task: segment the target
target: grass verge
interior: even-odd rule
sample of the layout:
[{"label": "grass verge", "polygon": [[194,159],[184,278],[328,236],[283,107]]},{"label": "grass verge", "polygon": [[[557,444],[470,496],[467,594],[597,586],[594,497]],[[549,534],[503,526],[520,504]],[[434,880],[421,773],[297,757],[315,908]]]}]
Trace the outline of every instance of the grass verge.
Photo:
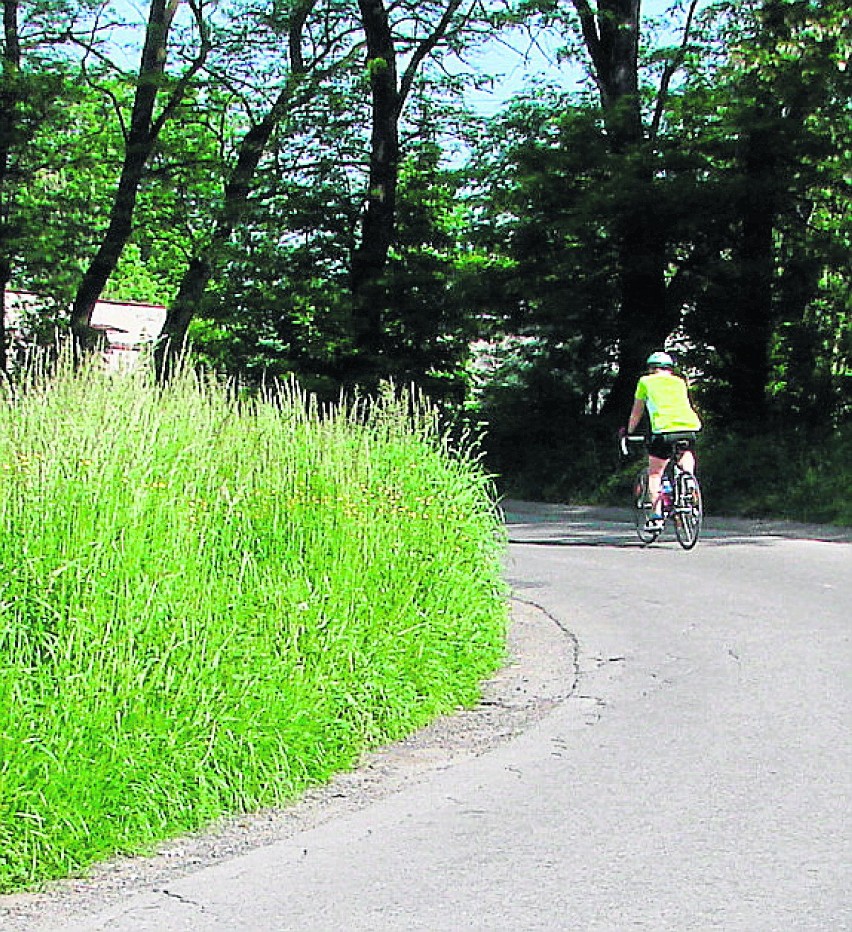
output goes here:
[{"label": "grass verge", "polygon": [[356,761],[365,748],[405,734],[442,713],[477,700],[479,683],[502,659],[507,612],[501,569],[503,538],[489,482],[470,451],[451,453],[429,406],[391,391],[368,409],[353,404],[322,411],[291,386],[242,400],[217,381],[186,371],[160,390],[145,367],[120,375],[61,367],[57,374],[31,373],[16,396],[0,405],[0,890],[8,892],[76,873],[111,854],[144,852],[166,837],[198,828],[223,814],[279,805]]}]

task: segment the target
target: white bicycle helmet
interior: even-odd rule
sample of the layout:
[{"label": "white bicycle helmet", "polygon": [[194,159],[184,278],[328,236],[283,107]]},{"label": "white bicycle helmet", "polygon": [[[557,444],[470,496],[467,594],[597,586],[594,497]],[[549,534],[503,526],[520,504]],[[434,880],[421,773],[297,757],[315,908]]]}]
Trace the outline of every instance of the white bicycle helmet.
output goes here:
[{"label": "white bicycle helmet", "polygon": [[649,356],[646,365],[659,368],[674,368],[674,361],[671,355],[662,351],[656,351]]}]

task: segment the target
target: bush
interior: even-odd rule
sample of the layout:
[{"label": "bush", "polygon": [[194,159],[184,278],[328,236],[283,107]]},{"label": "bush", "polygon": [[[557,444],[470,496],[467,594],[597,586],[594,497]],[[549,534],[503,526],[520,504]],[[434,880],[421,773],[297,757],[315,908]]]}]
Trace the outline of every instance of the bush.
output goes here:
[{"label": "bush", "polygon": [[852,502],[848,493],[852,485],[852,429],[847,428],[827,436],[818,445],[813,438],[803,438],[794,433],[757,433],[747,437],[708,432],[701,445],[700,469],[709,509],[719,514],[780,518],[804,522],[852,524]]},{"label": "bush", "polygon": [[114,376],[93,367],[46,376],[32,372],[18,396],[0,406],[0,884],[6,891],[77,872],[98,858],[145,850],[166,836],[196,828],[223,814],[279,804],[355,761],[364,748],[404,734],[442,713],[476,701],[479,683],[501,661],[507,615],[501,568],[503,536],[487,479],[469,450],[451,455],[428,406],[390,392],[368,409],[358,405],[321,410],[292,385],[253,399],[238,399],[225,385],[186,371],[160,390],[146,368]]}]

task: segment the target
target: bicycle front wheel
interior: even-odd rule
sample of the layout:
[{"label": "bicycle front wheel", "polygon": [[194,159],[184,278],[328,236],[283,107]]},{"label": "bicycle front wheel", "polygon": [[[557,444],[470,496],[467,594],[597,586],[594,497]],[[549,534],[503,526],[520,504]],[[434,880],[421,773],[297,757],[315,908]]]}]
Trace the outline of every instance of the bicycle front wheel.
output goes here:
[{"label": "bicycle front wheel", "polygon": [[654,542],[660,534],[659,530],[648,530],[645,523],[651,514],[651,503],[648,488],[648,477],[647,470],[641,470],[635,480],[633,490],[634,519],[637,535],[644,545]]},{"label": "bicycle front wheel", "polygon": [[703,501],[699,483],[696,477],[688,472],[680,472],[677,478],[675,513],[675,530],[678,541],[683,549],[688,550],[693,548],[697,542],[703,523]]}]

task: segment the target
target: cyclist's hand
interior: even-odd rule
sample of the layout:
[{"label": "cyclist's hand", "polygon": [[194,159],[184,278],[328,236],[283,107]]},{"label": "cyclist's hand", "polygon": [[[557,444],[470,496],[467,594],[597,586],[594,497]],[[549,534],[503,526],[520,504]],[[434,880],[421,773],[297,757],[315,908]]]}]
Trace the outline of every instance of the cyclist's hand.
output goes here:
[{"label": "cyclist's hand", "polygon": [[626,437],[627,433],[627,429],[624,425],[618,429],[618,439],[621,440]]}]

